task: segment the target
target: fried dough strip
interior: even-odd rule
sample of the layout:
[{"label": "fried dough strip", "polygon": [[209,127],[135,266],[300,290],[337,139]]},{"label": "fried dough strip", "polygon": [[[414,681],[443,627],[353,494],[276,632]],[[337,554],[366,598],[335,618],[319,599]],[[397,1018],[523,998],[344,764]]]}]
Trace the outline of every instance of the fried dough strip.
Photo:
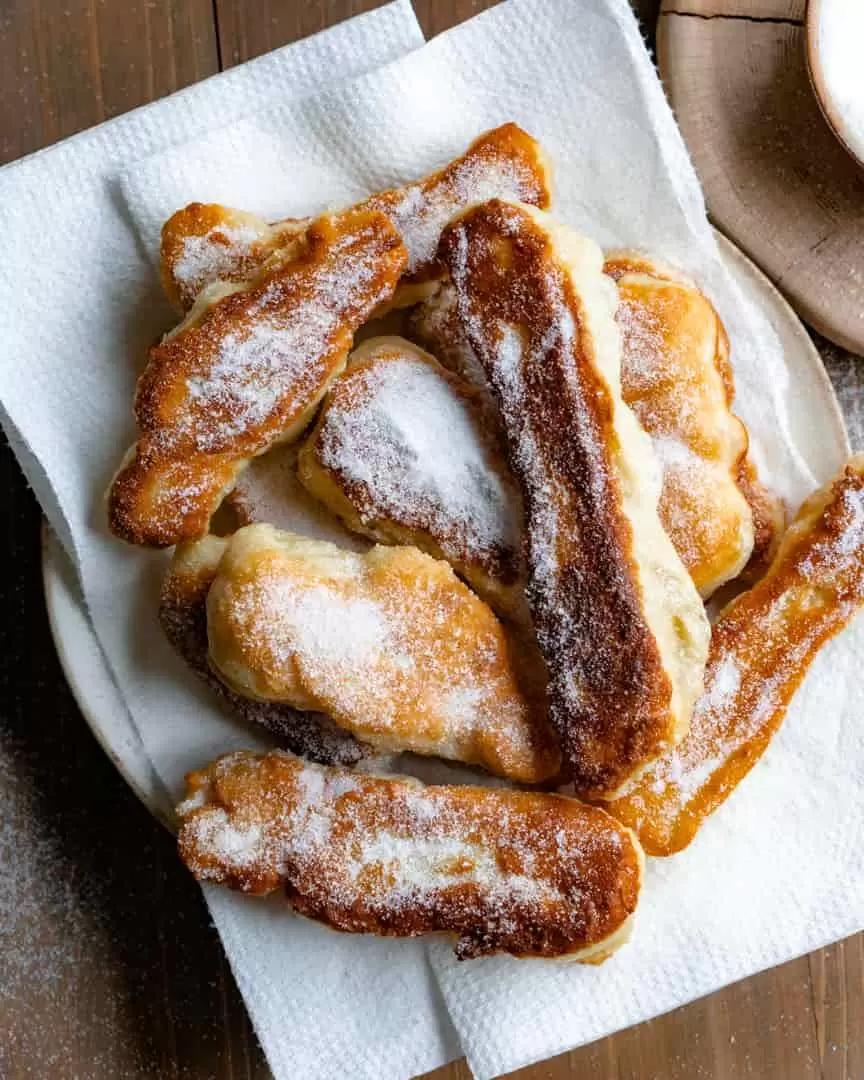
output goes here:
[{"label": "fried dough strip", "polygon": [[296,438],[308,423],[327,387],[343,368],[355,332],[377,306],[392,295],[408,255],[388,219],[379,212],[349,211],[319,219],[308,231],[303,253],[297,257],[274,254],[251,283],[237,287],[214,286],[215,295],[205,293],[175,333],[153,348],[136,392],[135,411],[141,437],[125,459],[109,491],[109,523],[114,534],[132,543],[161,547],[203,536],[216,509],[248,461],[276,443]]},{"label": "fried dough strip", "polygon": [[838,478],[806,500],[765,577],[726,607],[714,625],[704,693],[694,712],[690,732],[683,742],[652,764],[632,790],[606,807],[637,832],[647,853],[666,857],[687,847],[706,818],[724,802],[761,757],[782,722],[791,699],[823,644],[843,629],[864,605],[864,456],[856,456],[844,468]]},{"label": "fried dough strip", "polygon": [[388,778],[311,765],[282,752],[259,756],[243,752],[223,757],[204,770],[187,775],[187,799],[178,807],[180,856],[197,878],[261,896],[283,888],[293,909],[339,931],[407,937],[439,932],[456,936],[456,954],[462,959],[496,953],[600,962],[627,939],[641,886],[643,859],[635,836],[604,811],[561,796],[474,787],[426,787],[409,778]]},{"label": "fried dough strip", "polygon": [[509,469],[497,422],[477,390],[439,365],[433,356],[401,337],[378,337],[366,341],[350,355],[347,370],[331,387],[313,429],[300,450],[297,475],[306,489],[337,515],[355,532],[387,544],[411,545],[448,562],[498,614],[520,624],[529,622],[524,597],[521,549],[521,499]]},{"label": "fried dough strip", "polygon": [[449,565],[409,547],[377,547],[362,555],[260,524],[239,530],[230,543],[208,597],[208,629],[211,665],[224,682],[245,696],[321,712],[362,741],[389,752],[412,751],[479,765],[501,776],[525,782],[546,780],[558,772],[560,756],[547,719],[543,690],[489,608],[457,579]]},{"label": "fried dough strip", "polygon": [[657,508],[661,483],[649,440],[620,396],[620,341],[615,323],[617,296],[613,281],[603,274],[603,256],[595,244],[562,227],[531,207],[494,200],[469,211],[445,230],[439,253],[454,285],[459,321],[500,405],[512,468],[522,488],[527,522],[528,596],[538,640],[549,669],[550,715],[561,739],[565,765],[580,793],[607,798],[687,732],[692,706],[701,691],[710,630],[699,595],[661,525]]},{"label": "fried dough strip", "polygon": [[[408,307],[429,295],[429,283],[438,278],[435,257],[439,236],[447,221],[469,205],[496,196],[516,199],[546,208],[550,200],[549,163],[541,146],[529,135],[512,122],[486,132],[472,143],[466,152],[439,171],[406,186],[377,193],[358,205],[356,210],[384,212],[400,234],[409,252],[409,265],[391,306]],[[244,281],[275,251],[289,245],[296,252],[301,251],[308,220],[290,219],[270,225],[255,215],[213,204],[193,203],[177,211],[163,226],[160,273],[166,294],[179,309],[188,310],[201,290],[216,281]]]}]

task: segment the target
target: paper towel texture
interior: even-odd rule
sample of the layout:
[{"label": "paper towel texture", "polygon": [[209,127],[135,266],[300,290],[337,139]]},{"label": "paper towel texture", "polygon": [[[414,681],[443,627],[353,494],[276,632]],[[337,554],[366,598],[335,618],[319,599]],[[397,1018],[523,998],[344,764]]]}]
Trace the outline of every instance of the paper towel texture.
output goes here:
[{"label": "paper towel texture", "polygon": [[[8,301],[0,312],[0,393],[4,423],[47,513],[76,560],[93,623],[155,769],[172,795],[179,791],[183,772],[232,747],[264,745],[262,738],[223,716],[171,653],[156,627],[156,597],[165,556],[131,551],[107,535],[101,495],[134,432],[130,399],[148,344],[173,321],[153,270],[159,226],[174,209],[194,199],[220,201],[274,217],[310,213],[420,175],[457,154],[483,129],[514,119],[542,141],[556,164],[556,215],[608,246],[640,246],[683,265],[711,294],[730,330],[740,413],[752,428],[757,461],[766,477],[795,505],[835,462],[812,459],[805,411],[770,323],[730,280],[718,257],[692,168],[625,0],[511,0],[407,55],[392,59],[416,43],[416,27],[401,3],[295,47],[245,82],[240,69],[0,172],[0,223],[6,243],[0,278]],[[820,656],[770,753],[684,855],[667,862],[651,861],[634,941],[599,969],[500,959],[457,964],[446,944],[347,939],[290,916],[275,901],[263,904],[208,889],[208,902],[276,1077],[401,1077],[432,1068],[464,1049],[477,1076],[492,1076],[604,1035],[856,930],[864,913],[864,737],[855,706],[855,658],[864,643],[861,620]],[[368,72],[312,97],[314,79],[355,73]]]}]

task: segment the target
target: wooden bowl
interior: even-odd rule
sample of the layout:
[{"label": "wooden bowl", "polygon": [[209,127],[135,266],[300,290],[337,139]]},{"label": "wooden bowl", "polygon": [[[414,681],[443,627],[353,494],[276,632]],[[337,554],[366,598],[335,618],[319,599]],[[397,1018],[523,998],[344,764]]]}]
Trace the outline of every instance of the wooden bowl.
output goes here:
[{"label": "wooden bowl", "polygon": [[826,78],[826,66],[820,30],[820,21],[825,5],[824,0],[808,0],[806,18],[806,53],[808,73],[819,105],[828,124],[835,136],[858,165],[864,168],[864,138],[857,136],[843,113],[843,109],[831,92],[830,80]]}]

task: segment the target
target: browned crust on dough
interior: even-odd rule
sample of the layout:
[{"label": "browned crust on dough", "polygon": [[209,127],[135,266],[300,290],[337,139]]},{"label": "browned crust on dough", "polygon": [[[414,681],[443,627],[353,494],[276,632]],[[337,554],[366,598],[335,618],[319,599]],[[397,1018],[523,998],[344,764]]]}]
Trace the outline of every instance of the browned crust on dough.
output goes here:
[{"label": "browned crust on dough", "polygon": [[743,458],[739,466],[737,484],[753,513],[754,539],[753,553],[741,576],[744,581],[755,582],[765,573],[776,553],[783,538],[787,522],[786,508],[781,498],[765,486],[759,479],[756,468],[749,455]]},{"label": "browned crust on dough", "polygon": [[[210,518],[247,460],[293,432],[296,438],[335,375],[342,369],[355,331],[378,305],[392,295],[407,259],[405,249],[386,216],[377,212],[351,211],[319,219],[308,231],[306,247],[301,256],[283,263],[277,254],[250,285],[211,304],[197,320],[151,350],[148,364],[137,385],[135,412],[141,438],[113,481],[108,500],[109,526],[116,536],[133,543],[159,547],[205,535]],[[295,311],[302,304],[327,307],[336,320],[301,370],[286,373],[285,383],[260,416],[248,419],[231,393],[210,399],[190,390],[190,380],[204,386],[213,385],[223,343],[247,338],[264,317],[280,320],[288,334]],[[362,263],[371,263],[375,270],[361,286],[346,291],[334,312],[331,279]],[[254,391],[256,375],[237,371],[236,379],[250,379]],[[231,377],[220,369],[219,382],[231,386]]]},{"label": "browned crust on dough", "polygon": [[[595,366],[581,305],[546,236],[524,210],[495,200],[467,212],[443,233],[440,251],[450,273],[471,294],[461,321],[501,406],[511,462],[526,503],[529,574],[528,596],[537,636],[549,669],[550,716],[561,738],[563,755],[578,790],[612,790],[668,740],[672,687],[655,639],[643,616],[640,592],[633,576],[631,525],[620,511],[621,495],[610,458],[614,408]],[[499,321],[522,327],[535,344],[552,329],[542,365],[525,364],[511,378],[521,382],[523,408],[517,415],[507,404],[491,338]],[[544,555],[537,547],[538,519],[550,492],[559,505],[554,557],[558,567],[558,595],[550,596],[540,580]],[[552,274],[576,327],[574,349],[564,349],[555,334],[548,275]],[[581,673],[584,690],[577,706],[569,684],[574,671]],[[527,432],[534,438],[536,461],[519,451]]]},{"label": "browned crust on dough", "polygon": [[[178,211],[165,223],[162,234],[160,275],[167,297],[182,310],[190,308],[200,288],[216,279],[198,280],[193,288],[179,279],[177,270],[184,253],[187,238],[211,236],[214,243],[225,248],[218,275],[218,279],[233,282],[244,281],[271,255],[288,241],[298,242],[298,230],[304,226],[302,219],[287,219],[271,225],[251,214],[214,204],[192,203]],[[354,209],[370,211],[378,210],[389,216],[397,230],[399,206],[404,202],[407,190],[418,191],[423,198],[457,184],[466,167],[486,164],[491,167],[506,162],[520,171],[519,197],[524,202],[547,208],[551,197],[551,183],[547,159],[539,143],[514,123],[506,123],[479,136],[463,154],[438,171],[412,184],[374,194]],[[405,288],[432,281],[440,274],[435,257],[423,262],[402,279],[397,300],[400,307],[423,298],[424,292]],[[230,256],[231,241],[224,230],[235,225],[243,225],[258,232],[259,238],[242,246],[234,245],[234,257]],[[463,207],[476,200],[467,193],[462,202]]]},{"label": "browned crust on dough", "polygon": [[[206,238],[230,260],[221,279],[240,283],[252,278],[268,257],[292,240],[302,242],[301,231],[311,223],[310,219],[285,219],[272,227],[255,215],[214,204],[193,202],[175,212],[162,227],[160,250],[160,279],[165,294],[174,307],[182,313],[190,309],[200,288],[216,279],[197,281],[192,285],[182,280],[177,272],[185,253],[187,239]],[[241,248],[231,239],[230,232],[235,227],[258,231],[259,238],[249,242]]]},{"label": "browned crust on dough", "polygon": [[[316,769],[284,754],[255,755],[233,754],[187,776],[189,808],[180,804],[179,854],[197,877],[261,896],[282,888],[294,909],[339,931],[407,937],[439,932],[457,936],[456,952],[460,959],[503,951],[517,956],[564,957],[598,946],[623,930],[636,907],[641,883],[641,853],[631,834],[603,811],[557,795],[468,787],[423,787],[410,779],[376,777],[335,769]],[[446,880],[438,887],[394,895],[401,851],[394,850],[392,863],[375,861],[350,882],[350,866],[366,846],[380,840],[385,848],[394,836],[403,850],[416,843],[421,860],[423,844],[452,840],[491,854],[497,875],[517,875],[549,892],[539,901],[516,888],[497,894],[471,877],[470,855],[456,856],[437,871]],[[197,819],[223,811],[230,825],[242,830],[256,825],[262,833],[260,847],[240,865],[222,857],[207,841],[207,827]],[[290,813],[301,797],[302,779],[315,771],[324,784],[314,800],[330,812],[330,839],[321,846],[303,829],[308,818]],[[426,813],[414,814],[411,803]]]},{"label": "browned crust on dough", "polygon": [[[736,483],[753,514],[754,539],[753,551],[742,576],[745,580],[754,581],[765,572],[776,552],[786,525],[786,509],[781,499],[761,483],[755,466],[749,454],[749,432],[743,422],[736,416],[747,439],[738,464]],[[691,283],[684,277],[670,270],[666,271],[648,256],[640,257],[638,253],[610,253],[603,270],[617,282],[628,273],[645,274],[662,281]],[[717,328],[717,345],[714,358],[715,366],[723,381],[728,407],[732,408],[735,395],[734,373],[730,357],[730,344],[727,332],[719,314],[703,293],[715,316]]]},{"label": "browned crust on dough", "polygon": [[[520,170],[519,200],[542,209],[547,209],[551,201],[551,181],[548,162],[540,144],[516,124],[509,122],[491,130],[478,137],[465,152],[442,169],[413,186],[425,195],[439,189],[458,186],[460,175],[468,164],[488,164],[491,168],[504,160]],[[398,188],[374,194],[361,205],[379,210],[390,215],[404,198],[405,188]],[[405,276],[403,281],[409,283],[424,282],[440,276],[441,270],[437,257],[433,257]],[[477,199],[469,197],[462,204],[461,209]],[[398,229],[398,219],[393,222]]]},{"label": "browned crust on dough", "polygon": [[[495,583],[506,587],[522,581],[522,562],[518,542],[510,545],[503,536],[483,546],[477,543],[467,548],[454,527],[444,528],[447,506],[434,506],[431,512],[420,503],[404,506],[400,514],[392,507],[383,508],[374,484],[350,477],[337,465],[324,464],[322,442],[326,437],[328,421],[334,416],[351,412],[354,399],[353,382],[364,379],[369,371],[403,359],[394,347],[390,352],[382,351],[352,363],[329,390],[312,431],[301,447],[298,463],[298,476],[304,486],[344,520],[352,530],[386,543],[412,544],[436,558],[448,560],[460,574],[472,583],[471,570],[478,571]],[[478,444],[482,446],[490,463],[500,462],[499,474],[514,490],[514,508],[518,508],[518,496],[509,473],[498,428],[491,418],[487,402],[481,393],[427,355],[428,363],[457,399],[461,400],[474,421]],[[422,358],[411,355],[418,364]]]},{"label": "browned crust on dough", "polygon": [[[648,855],[669,856],[688,846],[705,820],[727,799],[764,753],[784,718],[791,699],[823,644],[845,627],[864,605],[864,531],[859,524],[857,534],[848,532],[864,519],[864,456],[852,460],[835,481],[812,496],[800,510],[767,574],[750,590],[732,601],[714,625],[703,698],[695,708],[689,735],[678,746],[652,764],[633,789],[618,800],[605,804],[608,810],[636,831]],[[718,676],[732,662],[737,666],[741,681],[730,695],[718,689]],[[717,760],[717,765],[693,787],[681,785],[681,777],[702,776],[708,763]]]},{"label": "browned crust on dough", "polygon": [[162,629],[173,648],[195,674],[209,687],[240,721],[261,726],[277,737],[282,746],[317,763],[350,765],[371,755],[372,748],[362,744],[323,715],[303,712],[286,705],[249,700],[226,687],[210,668],[208,661],[206,598],[218,570],[219,554],[224,544],[205,559],[188,559],[188,547],[180,546],[164,580],[160,595],[159,618]]}]

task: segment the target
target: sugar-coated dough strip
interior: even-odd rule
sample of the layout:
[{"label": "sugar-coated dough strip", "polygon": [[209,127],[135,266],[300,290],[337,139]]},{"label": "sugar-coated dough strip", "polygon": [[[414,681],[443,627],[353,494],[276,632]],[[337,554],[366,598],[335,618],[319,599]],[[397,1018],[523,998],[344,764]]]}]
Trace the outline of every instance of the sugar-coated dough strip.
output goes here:
[{"label": "sugar-coated dough strip", "polygon": [[622,394],[651,438],[664,473],[660,510],[661,521],[704,598],[741,573],[754,551],[754,513],[737,480],[749,444],[745,424],[730,410],[735,391],[727,335],[716,310],[704,294],[677,272],[646,256],[626,251],[607,255],[604,270],[617,282],[620,300],[616,317],[622,336]]},{"label": "sugar-coated dough strip", "polygon": [[197,878],[261,896],[282,888],[293,909],[340,931],[409,937],[438,932],[456,936],[456,955],[466,959],[494,953],[600,962],[628,938],[641,886],[644,859],[634,835],[604,811],[558,795],[472,787],[426,787],[410,778],[371,776],[344,769],[315,766],[281,752],[260,756],[242,752],[223,757],[205,769],[187,776],[187,799],[178,807],[180,856]]},{"label": "sugar-coated dough strip", "polygon": [[705,819],[721,805],[761,757],[785,716],[789,702],[824,642],[842,630],[864,605],[864,455],[851,459],[838,478],[807,500],[786,535],[766,576],[727,606],[714,626],[704,692],[694,711],[690,732],[683,742],[652,764],[633,789],[606,807],[636,831],[649,855],[671,855],[688,846]]},{"label": "sugar-coated dough strip", "polygon": [[354,333],[376,307],[392,295],[408,255],[386,216],[374,211],[349,211],[321,218],[308,230],[301,256],[275,254],[247,286],[213,286],[215,293],[204,293],[178,330],[152,349],[136,392],[135,411],[141,436],[122,465],[109,492],[109,524],[116,535],[132,543],[165,546],[204,535],[214,512],[248,461],[279,441],[290,441],[302,432],[331,381],[343,368]]},{"label": "sugar-coated dough strip", "polygon": [[402,337],[381,337],[368,340],[351,354],[346,371],[330,388],[314,427],[299,452],[298,475],[306,489],[342,518],[351,530],[388,544],[412,545],[449,563],[501,616],[526,619],[521,552],[521,500],[508,466],[496,420],[481,395],[457,376],[441,367],[431,355]]},{"label": "sugar-coated dough strip", "polygon": [[[429,282],[436,277],[435,257],[439,236],[445,224],[461,209],[494,196],[513,198],[545,208],[550,202],[549,163],[541,146],[529,135],[512,122],[489,131],[476,139],[464,153],[439,171],[406,186],[374,194],[356,208],[385,213],[401,235],[410,255],[407,271],[391,306],[413,305],[430,293]],[[243,281],[275,251],[290,245],[302,251],[303,232],[310,222],[302,220],[287,220],[270,225],[255,215],[213,204],[193,203],[173,214],[163,228],[161,251],[161,277],[167,296],[182,310],[188,310],[201,290],[216,281]]]},{"label": "sugar-coated dough strip", "polygon": [[454,285],[459,320],[499,402],[513,468],[525,499],[530,604],[538,639],[549,669],[550,714],[561,739],[565,764],[580,793],[608,797],[686,733],[693,704],[700,692],[710,630],[699,595],[661,525],[657,510],[661,481],[649,440],[620,393],[620,341],[615,322],[617,294],[598,247],[530,207],[494,200],[467,212],[444,231],[439,253]]},{"label": "sugar-coated dough strip", "polygon": [[243,722],[259,725],[275,735],[283,746],[298,754],[323,764],[353,764],[372,754],[371,747],[360,743],[320,713],[301,712],[288,705],[249,699],[229,689],[213,672],[208,662],[206,598],[229,542],[227,538],[209,535],[199,540],[178,545],[161,589],[159,611],[160,624],[171,645],[188,666],[225,704],[231,713]]},{"label": "sugar-coated dough strip", "polygon": [[412,751],[479,765],[499,775],[524,782],[542,781],[558,773],[559,755],[546,715],[544,693],[490,609],[458,579],[448,565],[409,547],[376,547],[365,554],[344,551],[335,545],[281,532],[265,524],[243,528],[233,536],[208,597],[208,628],[211,664],[222,680],[243,695],[325,713],[360,740],[386,751]]}]

